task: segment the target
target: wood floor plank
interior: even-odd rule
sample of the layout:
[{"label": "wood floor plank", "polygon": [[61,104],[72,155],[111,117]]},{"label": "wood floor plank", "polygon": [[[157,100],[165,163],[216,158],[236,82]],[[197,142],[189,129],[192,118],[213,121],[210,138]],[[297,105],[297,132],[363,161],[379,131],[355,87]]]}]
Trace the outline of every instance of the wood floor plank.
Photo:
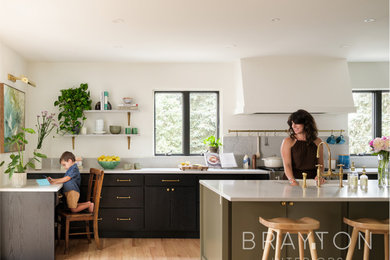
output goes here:
[{"label": "wood floor plank", "polygon": [[104,238],[100,240],[103,244],[103,250],[98,250],[93,240],[89,245],[86,239],[70,239],[70,248],[68,256],[64,254],[64,241],[61,241],[59,245],[56,248],[56,259],[61,260],[81,260],[85,259],[92,260],[111,260],[113,259],[128,260],[191,260],[200,259],[200,243],[199,239],[144,239],[122,238]]}]

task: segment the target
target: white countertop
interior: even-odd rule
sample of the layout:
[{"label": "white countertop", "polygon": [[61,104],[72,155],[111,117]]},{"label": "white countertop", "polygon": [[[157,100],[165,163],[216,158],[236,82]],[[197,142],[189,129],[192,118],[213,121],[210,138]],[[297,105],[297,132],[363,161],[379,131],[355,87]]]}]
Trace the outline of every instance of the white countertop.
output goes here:
[{"label": "white countertop", "polygon": [[312,185],[304,189],[300,186],[291,186],[288,181],[274,180],[201,180],[200,184],[204,186],[230,201],[316,201],[389,201],[389,188],[378,189],[377,180],[368,180],[368,191],[362,191],[359,186],[355,191],[348,188],[345,180],[343,189],[338,187],[338,180],[333,181],[329,181],[320,188],[317,188],[314,184],[314,180],[308,180],[308,185]]},{"label": "white countertop", "polygon": [[17,188],[13,187],[10,185],[0,186],[0,192],[57,192],[61,189],[63,185],[61,184],[53,184],[49,186],[39,186],[36,181],[37,180],[27,180],[27,184],[25,187]]},{"label": "white countertop", "polygon": [[[106,174],[165,174],[207,174],[269,174],[269,171],[256,169],[209,169],[206,171],[193,170],[189,170],[183,171],[178,168],[144,168],[137,170],[125,170],[121,168],[110,170],[105,170],[103,169]],[[40,173],[44,174],[57,173],[65,173],[65,170],[61,170],[60,168],[51,169],[33,170],[29,170],[28,173]],[[89,173],[89,168],[85,168],[79,171],[82,173]]]}]

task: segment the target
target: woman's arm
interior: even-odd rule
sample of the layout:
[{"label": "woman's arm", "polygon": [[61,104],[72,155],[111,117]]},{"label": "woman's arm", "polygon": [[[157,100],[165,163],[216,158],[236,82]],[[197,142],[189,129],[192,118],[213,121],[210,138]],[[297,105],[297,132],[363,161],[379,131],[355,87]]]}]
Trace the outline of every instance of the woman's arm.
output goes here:
[{"label": "woman's arm", "polygon": [[283,161],[284,169],[286,175],[292,185],[298,185],[293,175],[291,157],[291,149],[293,141],[290,137],[288,137],[284,139],[281,146],[281,153]]},{"label": "woman's arm", "polygon": [[59,184],[67,182],[72,179],[70,178],[72,177],[66,176],[65,177],[56,179],[51,179],[53,178],[47,177],[47,178],[51,184]]}]

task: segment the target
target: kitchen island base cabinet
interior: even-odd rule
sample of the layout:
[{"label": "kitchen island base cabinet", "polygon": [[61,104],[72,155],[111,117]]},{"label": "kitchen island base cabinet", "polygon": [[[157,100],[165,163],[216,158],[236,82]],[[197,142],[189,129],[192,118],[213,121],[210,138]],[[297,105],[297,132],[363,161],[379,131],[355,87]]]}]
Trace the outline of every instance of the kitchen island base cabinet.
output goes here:
[{"label": "kitchen island base cabinet", "polygon": [[0,255],[0,259],[13,259],[17,260],[22,259],[38,259],[42,260],[55,258],[55,237],[54,230],[55,198],[56,194],[52,192],[0,192]]}]

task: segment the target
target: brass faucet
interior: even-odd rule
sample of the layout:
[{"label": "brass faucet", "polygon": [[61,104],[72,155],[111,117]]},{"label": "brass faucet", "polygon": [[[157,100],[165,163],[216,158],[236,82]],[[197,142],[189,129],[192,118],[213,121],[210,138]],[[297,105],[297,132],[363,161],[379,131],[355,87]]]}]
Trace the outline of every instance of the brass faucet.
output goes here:
[{"label": "brass faucet", "polygon": [[320,158],[320,147],[325,144],[327,148],[328,154],[328,169],[327,173],[322,173],[321,171],[321,167],[323,167],[323,165],[319,164],[316,165],[317,169],[317,186],[318,188],[321,187],[321,179],[322,177],[339,176],[340,183],[339,188],[343,187],[342,182],[343,175],[343,171],[342,166],[344,165],[339,164],[338,166],[340,167],[339,172],[340,173],[333,173],[331,167],[331,153],[329,145],[325,142],[321,142],[318,146],[317,148],[317,152],[316,157],[319,158]]}]

